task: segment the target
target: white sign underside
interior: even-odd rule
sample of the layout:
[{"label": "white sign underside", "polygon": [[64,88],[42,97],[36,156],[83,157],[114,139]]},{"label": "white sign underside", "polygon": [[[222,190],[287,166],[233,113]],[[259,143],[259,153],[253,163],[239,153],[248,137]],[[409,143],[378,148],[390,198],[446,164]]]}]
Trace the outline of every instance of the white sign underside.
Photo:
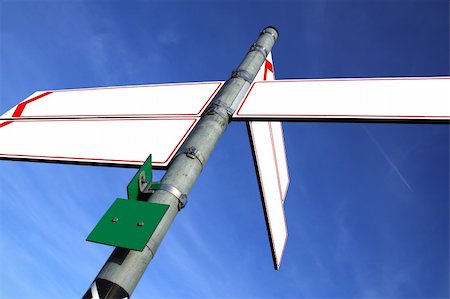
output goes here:
[{"label": "white sign underside", "polygon": [[222,84],[221,82],[201,82],[199,83],[188,83],[132,86],[97,88],[36,92],[0,117],[4,119],[14,117],[29,118],[69,118],[92,117],[135,117],[200,116]]},{"label": "white sign underside", "polygon": [[[248,127],[259,185],[267,227],[269,235],[274,263],[275,268],[279,269],[287,238],[287,229],[284,212],[283,204],[289,182],[287,166],[281,127],[281,123],[273,122],[249,122]],[[276,142],[281,140],[278,144],[283,146],[276,146]]]},{"label": "white sign underside", "polygon": [[201,82],[193,83],[129,86],[50,91],[43,91],[35,93],[2,115],[0,119],[0,137],[3,141],[0,145],[0,159],[11,159],[109,165],[130,167],[139,167],[151,153],[154,167],[165,169],[221,86],[223,82]]},{"label": "white sign underside", "polygon": [[[289,182],[289,178],[284,144],[284,140],[281,123],[272,121],[248,121],[247,128],[249,134],[252,153],[260,191],[262,204],[271,248],[273,262],[275,269],[279,269],[287,239],[287,228],[285,219],[283,206]],[[255,79],[257,81],[275,80],[273,63],[271,52],[261,67]]]},{"label": "white sign underside", "polygon": [[389,78],[367,79],[334,79],[312,80],[284,80],[255,82],[233,117],[235,119],[255,120],[262,119],[294,120],[311,119],[357,119],[398,120],[450,120],[450,77],[430,77],[428,78]]},{"label": "white sign underside", "polygon": [[122,119],[82,119],[60,120],[21,120],[0,122],[0,148],[0,158],[11,159],[93,164],[135,167],[141,166],[148,156],[152,154],[153,165],[157,168],[165,168],[197,122],[198,118],[126,118]]}]

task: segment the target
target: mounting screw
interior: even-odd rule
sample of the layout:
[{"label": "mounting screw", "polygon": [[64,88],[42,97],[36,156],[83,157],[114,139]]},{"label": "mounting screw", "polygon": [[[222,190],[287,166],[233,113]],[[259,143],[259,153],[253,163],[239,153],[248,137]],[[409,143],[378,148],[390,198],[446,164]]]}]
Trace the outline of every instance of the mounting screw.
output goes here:
[{"label": "mounting screw", "polygon": [[144,226],[144,222],[142,221],[141,221],[137,223],[137,226],[141,226],[139,227]]},{"label": "mounting screw", "polygon": [[118,222],[119,219],[116,217],[115,216],[112,220],[112,222]]}]

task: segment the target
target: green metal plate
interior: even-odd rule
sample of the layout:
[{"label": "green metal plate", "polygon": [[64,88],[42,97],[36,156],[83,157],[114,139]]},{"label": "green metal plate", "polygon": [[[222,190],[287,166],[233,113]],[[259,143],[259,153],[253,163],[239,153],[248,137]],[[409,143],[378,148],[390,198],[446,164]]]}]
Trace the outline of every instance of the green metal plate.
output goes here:
[{"label": "green metal plate", "polygon": [[127,200],[118,198],[105,214],[87,238],[88,241],[140,251],[142,251],[169,207],[168,205],[131,200]]}]

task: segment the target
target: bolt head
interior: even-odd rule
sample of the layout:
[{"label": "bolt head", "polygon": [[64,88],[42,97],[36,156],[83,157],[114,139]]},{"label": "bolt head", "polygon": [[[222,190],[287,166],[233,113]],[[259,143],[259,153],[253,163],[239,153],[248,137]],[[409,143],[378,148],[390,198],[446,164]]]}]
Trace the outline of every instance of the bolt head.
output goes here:
[{"label": "bolt head", "polygon": [[142,221],[141,221],[137,223],[137,226],[141,226],[139,227],[144,226],[144,222]]},{"label": "bolt head", "polygon": [[114,219],[113,217],[111,221],[113,222],[117,222],[120,220],[116,217],[114,217]]}]

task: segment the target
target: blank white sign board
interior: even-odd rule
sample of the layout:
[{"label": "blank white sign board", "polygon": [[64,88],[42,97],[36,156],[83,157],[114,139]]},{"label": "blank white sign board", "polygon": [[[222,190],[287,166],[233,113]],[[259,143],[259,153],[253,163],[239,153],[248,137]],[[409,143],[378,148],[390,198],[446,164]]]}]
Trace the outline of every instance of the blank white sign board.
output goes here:
[{"label": "blank white sign board", "polygon": [[101,119],[41,120],[20,120],[0,122],[0,158],[61,162],[97,164],[140,167],[151,152],[153,165],[158,168],[165,168],[197,122],[199,118],[144,118]]},{"label": "blank white sign board", "polygon": [[430,77],[428,78],[388,78],[366,79],[333,79],[311,80],[284,80],[255,82],[234,115],[234,119],[254,120],[259,119],[297,120],[306,119],[356,119],[401,120],[450,120],[450,77]]},{"label": "blank white sign board", "polygon": [[120,166],[141,166],[150,153],[155,168],[166,168],[177,151],[221,86],[223,82],[189,83],[129,86],[48,91],[36,92],[1,116],[0,121],[0,158],[9,159],[98,164]]},{"label": "blank white sign board", "polygon": [[201,82],[197,83],[187,83],[129,86],[48,91],[40,91],[35,93],[4,114],[1,118],[19,117],[24,118],[44,118],[105,117],[117,116],[124,117],[135,117],[200,116],[222,84],[221,82]]},{"label": "blank white sign board", "polygon": [[281,127],[281,123],[277,122],[248,122],[248,126],[259,186],[263,203],[264,212],[271,245],[275,268],[279,269],[287,238],[287,229],[284,212],[283,204],[289,182],[289,179]]},{"label": "blank white sign board", "polygon": [[[249,133],[251,146],[263,207],[275,269],[279,269],[287,238],[287,230],[284,213],[283,205],[289,183],[289,179],[282,127],[281,122],[267,121],[247,121],[247,128]],[[271,52],[255,77],[255,81],[275,80],[273,63]]]}]

